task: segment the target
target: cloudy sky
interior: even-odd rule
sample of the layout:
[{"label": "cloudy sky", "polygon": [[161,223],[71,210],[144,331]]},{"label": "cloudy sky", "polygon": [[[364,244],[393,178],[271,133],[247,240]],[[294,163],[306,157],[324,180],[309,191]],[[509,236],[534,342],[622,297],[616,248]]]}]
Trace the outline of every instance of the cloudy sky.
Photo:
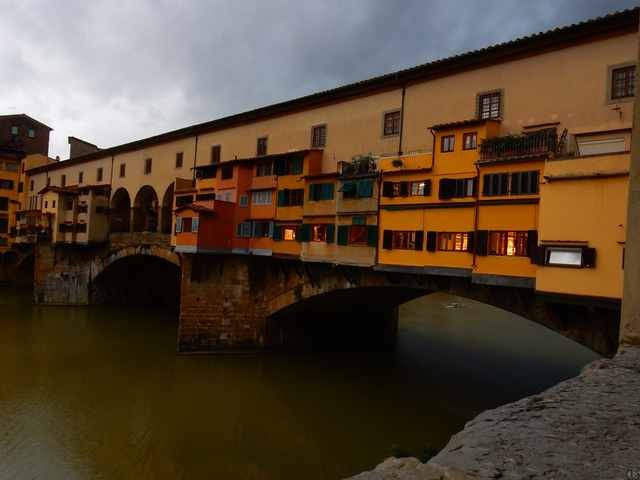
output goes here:
[{"label": "cloudy sky", "polygon": [[53,128],[50,155],[68,156],[67,136],[73,135],[106,147],[348,83],[521,36],[635,6],[636,0],[322,0],[153,0],[62,1],[0,0],[0,113],[28,113]]}]

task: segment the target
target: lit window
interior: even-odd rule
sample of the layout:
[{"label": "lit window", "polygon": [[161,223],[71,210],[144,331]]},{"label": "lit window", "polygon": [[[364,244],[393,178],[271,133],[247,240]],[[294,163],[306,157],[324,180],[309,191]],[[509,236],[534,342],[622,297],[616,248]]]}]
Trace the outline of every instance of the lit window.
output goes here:
[{"label": "lit window", "polygon": [[311,230],[311,241],[318,242],[325,242],[327,237],[326,235],[327,228],[326,224],[318,224],[316,225],[312,225]]},{"label": "lit window", "polygon": [[292,241],[296,239],[296,228],[292,227],[284,227],[282,233],[283,231],[283,239],[286,240]]},{"label": "lit window", "polygon": [[468,233],[458,232],[438,232],[438,250],[443,251],[468,251]]},{"label": "lit window", "polygon": [[452,152],[454,151],[455,141],[455,136],[453,135],[449,135],[447,136],[443,136],[441,139],[441,152]]},{"label": "lit window", "polygon": [[528,256],[527,246],[528,238],[528,232],[518,231],[506,231],[496,232],[492,231],[489,235],[489,246],[488,250],[490,255],[509,256]]},{"label": "lit window", "polygon": [[430,183],[429,179],[424,181],[411,182],[411,196],[422,196],[430,194]]}]

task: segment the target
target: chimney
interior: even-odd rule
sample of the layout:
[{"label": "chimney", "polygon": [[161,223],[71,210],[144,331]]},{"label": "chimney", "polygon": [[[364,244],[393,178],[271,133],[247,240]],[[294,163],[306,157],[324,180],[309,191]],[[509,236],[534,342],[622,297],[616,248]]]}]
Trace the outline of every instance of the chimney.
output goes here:
[{"label": "chimney", "polygon": [[71,159],[89,154],[100,150],[97,146],[93,144],[73,136],[69,136],[68,141],[70,148],[69,158]]}]

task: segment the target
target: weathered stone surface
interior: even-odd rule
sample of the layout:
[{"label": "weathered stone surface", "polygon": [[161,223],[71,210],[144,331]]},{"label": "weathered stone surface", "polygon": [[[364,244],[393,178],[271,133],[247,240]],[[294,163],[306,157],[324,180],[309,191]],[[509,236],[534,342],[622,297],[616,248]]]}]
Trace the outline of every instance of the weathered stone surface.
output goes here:
[{"label": "weathered stone surface", "polygon": [[470,478],[465,475],[452,469],[433,463],[424,464],[415,458],[389,458],[379,465],[372,471],[362,473],[349,480],[449,480],[464,480]]},{"label": "weathered stone surface", "polygon": [[[476,479],[617,479],[640,478],[640,347],[623,347],[617,356],[610,360],[599,360],[587,366],[579,376],[561,383],[540,394],[483,413],[468,423],[462,431],[452,437],[448,444],[429,464],[444,467]],[[386,461],[373,471],[354,477],[359,480],[396,479],[434,479],[430,470],[420,470],[416,465],[417,459],[403,459],[395,462]]]}]

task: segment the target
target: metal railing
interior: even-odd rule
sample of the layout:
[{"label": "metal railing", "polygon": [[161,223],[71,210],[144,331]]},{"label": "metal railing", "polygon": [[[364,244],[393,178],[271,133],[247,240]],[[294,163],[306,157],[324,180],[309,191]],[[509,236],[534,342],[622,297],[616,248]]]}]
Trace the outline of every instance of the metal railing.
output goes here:
[{"label": "metal railing", "polygon": [[558,136],[555,130],[543,130],[543,131],[520,135],[513,135],[502,137],[497,137],[485,140],[480,146],[480,160],[485,161],[542,155],[546,155],[550,153],[555,153],[558,147]]}]

